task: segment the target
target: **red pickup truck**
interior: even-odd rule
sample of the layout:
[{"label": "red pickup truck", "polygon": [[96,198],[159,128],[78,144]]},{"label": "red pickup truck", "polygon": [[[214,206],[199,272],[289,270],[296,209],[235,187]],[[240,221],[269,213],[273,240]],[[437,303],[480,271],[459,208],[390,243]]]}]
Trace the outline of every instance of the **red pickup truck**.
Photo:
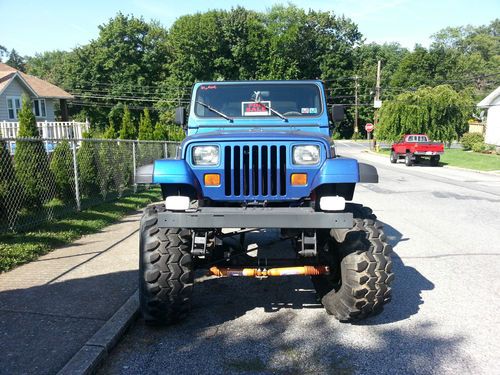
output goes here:
[{"label": "red pickup truck", "polygon": [[424,134],[407,134],[399,142],[395,143],[391,146],[390,163],[396,163],[400,158],[404,158],[406,166],[411,166],[415,163],[419,162],[424,158],[430,158],[430,163],[433,167],[439,165],[440,155],[444,153],[444,144],[439,142],[430,142],[428,136]]}]

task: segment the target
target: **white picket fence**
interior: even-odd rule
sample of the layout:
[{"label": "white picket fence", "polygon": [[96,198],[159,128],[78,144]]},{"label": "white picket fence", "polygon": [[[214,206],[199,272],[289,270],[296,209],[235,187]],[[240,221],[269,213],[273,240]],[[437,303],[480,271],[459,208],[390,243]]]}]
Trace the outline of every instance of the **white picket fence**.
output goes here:
[{"label": "white picket fence", "polygon": [[[37,122],[39,133],[43,139],[50,139],[54,138],[63,139],[79,139],[83,138],[83,132],[89,131],[90,125],[89,121],[83,122],[70,121],[68,122],[54,122],[44,121],[42,122]],[[2,121],[0,124],[0,137],[9,138],[18,138],[19,122]]]}]

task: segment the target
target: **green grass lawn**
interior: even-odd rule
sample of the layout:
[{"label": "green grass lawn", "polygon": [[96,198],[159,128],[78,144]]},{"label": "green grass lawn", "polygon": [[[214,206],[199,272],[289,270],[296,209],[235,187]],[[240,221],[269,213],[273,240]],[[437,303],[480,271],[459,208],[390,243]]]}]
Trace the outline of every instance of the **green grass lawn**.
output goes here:
[{"label": "green grass lawn", "polygon": [[447,165],[478,170],[487,171],[500,170],[500,155],[490,154],[484,154],[465,151],[457,149],[445,149],[445,153],[441,157],[442,164]]},{"label": "green grass lawn", "polygon": [[[476,153],[469,151],[464,151],[460,149],[445,149],[444,155],[441,155],[440,164],[482,171],[495,171],[500,170],[500,155]],[[385,149],[381,149],[378,153],[389,156],[391,150]]]},{"label": "green grass lawn", "polygon": [[129,213],[137,210],[152,202],[159,200],[161,193],[159,187],[121,198],[113,202],[103,203],[82,211],[72,213],[61,219],[51,222],[41,224],[37,229],[27,232],[6,233],[0,235],[0,272],[4,272],[24,263],[37,259],[41,255],[45,254],[57,247],[66,245],[86,234],[95,233],[107,226],[114,223]]}]

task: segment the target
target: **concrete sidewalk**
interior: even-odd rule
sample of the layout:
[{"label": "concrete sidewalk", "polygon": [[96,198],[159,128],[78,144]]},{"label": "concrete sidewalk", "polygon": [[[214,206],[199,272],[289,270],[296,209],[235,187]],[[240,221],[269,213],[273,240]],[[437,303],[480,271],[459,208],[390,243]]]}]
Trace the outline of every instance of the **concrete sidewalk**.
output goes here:
[{"label": "concrete sidewalk", "polygon": [[0,374],[53,374],[58,372],[130,297],[137,289],[138,235],[140,212],[123,218],[119,223],[106,227],[102,232],[84,237],[69,246],[55,250],[35,261],[0,275]]}]

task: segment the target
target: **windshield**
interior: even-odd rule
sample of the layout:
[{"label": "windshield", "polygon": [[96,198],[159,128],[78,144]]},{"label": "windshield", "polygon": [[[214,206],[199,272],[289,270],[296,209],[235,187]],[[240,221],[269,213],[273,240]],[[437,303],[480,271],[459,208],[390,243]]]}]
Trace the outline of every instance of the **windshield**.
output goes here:
[{"label": "windshield", "polygon": [[313,84],[288,84],[254,83],[214,84],[200,85],[196,93],[195,106],[195,114],[199,117],[216,117],[219,116],[207,107],[208,106],[230,117],[268,117],[281,115],[288,117],[314,117],[319,115],[323,112],[319,87]]}]

